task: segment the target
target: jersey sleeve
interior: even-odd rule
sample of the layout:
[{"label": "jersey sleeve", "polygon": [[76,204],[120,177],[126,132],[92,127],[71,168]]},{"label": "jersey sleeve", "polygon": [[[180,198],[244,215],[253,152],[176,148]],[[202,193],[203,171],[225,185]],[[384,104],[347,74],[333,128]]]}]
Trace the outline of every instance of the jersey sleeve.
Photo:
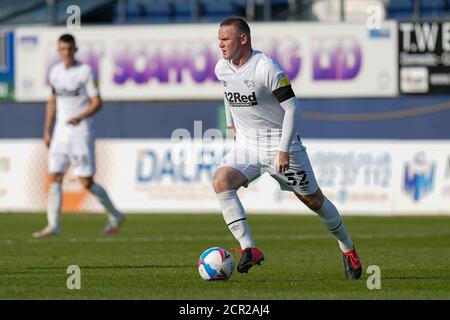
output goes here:
[{"label": "jersey sleeve", "polygon": [[267,72],[267,85],[280,104],[280,105],[285,111],[282,127],[282,132],[280,140],[279,151],[288,152],[295,135],[297,134],[300,115],[300,109],[299,104],[292,89],[291,84],[285,72],[279,64],[272,60],[268,65]]},{"label": "jersey sleeve", "polygon": [[49,73],[48,76],[48,80],[51,91],[50,93],[50,97],[54,96],[56,94],[56,90],[54,84],[54,68],[55,67],[51,68]]},{"label": "jersey sleeve", "polygon": [[[231,109],[228,100],[227,100],[224,95],[224,104],[226,120],[226,125],[229,129],[229,127],[234,127],[234,123],[232,118]],[[220,68],[222,61],[220,61],[216,64],[215,71],[214,69],[216,78],[220,81],[221,79],[220,70]],[[221,82],[223,87],[223,84],[221,80]]]},{"label": "jersey sleeve", "polygon": [[98,82],[92,70],[89,67],[89,70],[86,83],[85,84],[86,92],[89,97],[95,97],[100,95],[100,92],[98,86]]}]

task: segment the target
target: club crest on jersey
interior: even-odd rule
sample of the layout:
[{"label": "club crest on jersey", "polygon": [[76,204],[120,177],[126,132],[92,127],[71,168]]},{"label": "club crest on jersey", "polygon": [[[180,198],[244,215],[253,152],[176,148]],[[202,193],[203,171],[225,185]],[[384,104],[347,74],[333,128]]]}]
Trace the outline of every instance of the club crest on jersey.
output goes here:
[{"label": "club crest on jersey", "polygon": [[226,99],[229,103],[231,107],[249,107],[253,106],[258,105],[258,103],[256,97],[256,93],[254,92],[248,95],[242,94],[238,92],[225,92],[225,97]]},{"label": "club crest on jersey", "polygon": [[254,89],[255,87],[255,85],[254,81],[248,80],[244,80],[244,82],[247,86],[249,88],[253,87]]}]

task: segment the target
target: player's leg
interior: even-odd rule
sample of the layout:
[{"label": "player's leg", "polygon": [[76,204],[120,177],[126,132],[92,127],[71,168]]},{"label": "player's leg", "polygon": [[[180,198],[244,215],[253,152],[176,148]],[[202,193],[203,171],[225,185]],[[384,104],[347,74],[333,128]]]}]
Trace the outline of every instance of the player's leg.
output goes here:
[{"label": "player's leg", "polygon": [[105,189],[99,184],[95,182],[92,176],[88,177],[79,177],[79,179],[84,188],[91,192],[103,206],[107,212],[108,216],[108,222],[103,232],[106,235],[113,235],[117,233],[120,225],[124,222],[124,216],[114,205]]},{"label": "player's leg", "polygon": [[225,222],[236,239],[240,243],[241,249],[244,249],[254,247],[254,243],[247,222],[245,211],[239,199],[237,192],[238,189],[247,182],[247,178],[243,173],[236,169],[231,167],[221,167],[215,171],[215,172],[212,184],[220,204]]},{"label": "player's leg", "polygon": [[49,167],[49,179],[50,183],[48,191],[47,218],[47,226],[41,230],[33,233],[33,238],[40,238],[49,235],[57,235],[61,233],[60,218],[62,202],[62,185],[64,173],[67,169],[69,162],[66,152],[66,143],[59,143],[56,141],[52,141],[49,152],[48,169]]},{"label": "player's leg", "polygon": [[341,216],[338,210],[328,198],[324,196],[318,185],[308,157],[305,148],[291,152],[289,170],[282,174],[275,173],[271,175],[279,182],[282,189],[293,191],[298,198],[310,209],[319,215],[320,219],[337,240],[340,248],[343,253],[344,264],[347,277],[353,279],[359,278],[361,274],[361,265],[352,241],[345,227]]},{"label": "player's leg", "polygon": [[362,267],[358,255],[351,239],[344,225],[342,218],[334,204],[326,197],[321,192],[319,187],[313,194],[306,195],[296,194],[299,199],[313,211],[319,215],[320,219],[337,240],[340,248],[343,254],[343,259],[346,276],[350,279],[357,279],[361,277]]},{"label": "player's leg", "polygon": [[60,235],[60,214],[62,202],[62,186],[63,174],[61,173],[50,174],[50,185],[48,191],[47,217],[47,226],[43,229],[32,234],[33,238],[41,238],[50,235]]},{"label": "player's leg", "polygon": [[95,152],[95,141],[92,135],[75,137],[71,142],[71,164],[73,168],[73,175],[78,177],[81,183],[89,192],[93,194],[106,210],[108,217],[107,223],[103,231],[104,235],[113,235],[117,233],[120,226],[124,221],[124,216],[113,204],[106,190],[99,184],[94,181],[93,177],[96,171]]},{"label": "player's leg", "polygon": [[261,251],[256,248],[248,224],[246,214],[237,194],[238,189],[257,177],[260,173],[260,167],[256,164],[243,163],[243,161],[235,161],[240,157],[236,152],[235,147],[224,159],[218,169],[215,171],[212,184],[217,195],[224,219],[229,229],[240,245],[242,255],[236,270],[240,272],[247,272],[255,264],[260,264],[264,257]]},{"label": "player's leg", "polygon": [[318,188],[315,192],[311,194],[302,194],[295,192],[296,196],[310,209],[319,215],[320,219],[331,233],[334,235],[338,242],[340,248],[342,252],[348,252],[352,250],[354,246],[350,237],[348,233],[345,228],[342,218],[337,209],[334,205],[329,199],[324,196],[320,188]]}]

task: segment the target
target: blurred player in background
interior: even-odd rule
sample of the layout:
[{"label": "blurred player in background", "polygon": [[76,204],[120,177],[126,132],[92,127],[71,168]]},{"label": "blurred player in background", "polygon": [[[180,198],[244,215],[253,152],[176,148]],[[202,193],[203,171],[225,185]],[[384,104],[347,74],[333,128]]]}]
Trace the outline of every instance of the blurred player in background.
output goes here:
[{"label": "blurred player in background", "polygon": [[337,209],[322,193],[316,181],[308,156],[300,138],[298,125],[300,118],[299,105],[288,78],[279,64],[261,52],[252,49],[249,25],[242,18],[228,18],[221,22],[218,34],[219,44],[223,57],[216,65],[215,72],[224,89],[227,126],[235,137],[236,142],[233,148],[224,158],[215,173],[213,180],[213,186],[223,212],[224,219],[233,235],[240,242],[242,256],[236,269],[242,273],[247,272],[253,265],[260,264],[264,257],[263,253],[256,248],[246,219],[246,214],[236,192],[241,186],[245,186],[265,172],[269,173],[280,185],[283,190],[292,191],[307,206],[318,215],[327,228],[335,237],[343,254],[345,273],[348,279],[360,279],[362,267],[351,239],[345,228],[341,217]]},{"label": "blurred player in background", "polygon": [[[62,202],[62,185],[63,177],[69,165],[73,167],[73,175],[77,176],[84,187],[93,194],[108,212],[108,221],[103,233],[108,236],[117,233],[119,226],[124,220],[124,215],[115,208],[106,191],[102,186],[94,182],[93,177],[96,169],[95,160],[95,140],[92,116],[101,109],[102,103],[99,91],[90,66],[76,61],[75,56],[77,49],[74,37],[69,34],[63,34],[58,41],[58,51],[62,61],[52,67],[49,77],[52,93],[47,103],[46,115],[44,131],[44,140],[49,150],[48,164],[50,179],[49,195],[47,213],[48,224],[43,230],[33,233],[33,237],[37,238],[60,233],[60,214]],[[56,117],[54,132],[52,137],[51,130]]]}]

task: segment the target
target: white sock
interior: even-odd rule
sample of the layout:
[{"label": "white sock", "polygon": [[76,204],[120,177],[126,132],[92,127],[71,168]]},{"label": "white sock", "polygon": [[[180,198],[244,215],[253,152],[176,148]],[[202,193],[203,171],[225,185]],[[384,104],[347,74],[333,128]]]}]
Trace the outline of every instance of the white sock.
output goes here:
[{"label": "white sock", "polygon": [[247,223],[245,211],[238,197],[236,190],[231,190],[217,194],[218,199],[222,210],[224,219],[233,235],[239,242],[242,249],[255,247],[251,234],[250,230]]},{"label": "white sock", "polygon": [[90,190],[92,193],[98,200],[101,203],[108,213],[108,218],[110,223],[115,224],[117,224],[122,218],[122,213],[116,209],[109,197],[106,191],[101,185],[94,183],[90,186]]},{"label": "white sock", "polygon": [[62,203],[62,187],[60,183],[50,183],[48,199],[47,214],[48,225],[51,229],[59,231],[60,227],[60,214]]},{"label": "white sock", "polygon": [[339,246],[342,252],[347,252],[353,250],[353,244],[351,239],[346,230],[341,217],[336,207],[324,196],[324,202],[322,208],[316,212],[320,217],[321,221],[325,224],[328,229],[336,238],[339,244]]}]

